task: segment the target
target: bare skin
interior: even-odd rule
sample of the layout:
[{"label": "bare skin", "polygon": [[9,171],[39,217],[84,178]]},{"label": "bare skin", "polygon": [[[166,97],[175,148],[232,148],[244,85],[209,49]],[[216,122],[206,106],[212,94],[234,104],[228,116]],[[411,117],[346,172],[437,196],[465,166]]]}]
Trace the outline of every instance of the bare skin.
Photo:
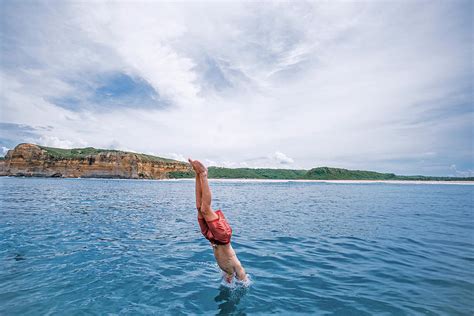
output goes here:
[{"label": "bare skin", "polygon": [[[208,182],[207,171],[206,167],[200,161],[188,159],[196,174],[196,206],[198,213],[198,220],[203,218],[207,221],[218,219],[218,215],[212,210],[211,204],[212,196]],[[235,275],[238,280],[245,281],[247,280],[247,275],[230,243],[223,245],[219,245],[211,243],[216,261],[219,266],[224,272],[226,275],[226,281],[230,283],[234,275]]]}]

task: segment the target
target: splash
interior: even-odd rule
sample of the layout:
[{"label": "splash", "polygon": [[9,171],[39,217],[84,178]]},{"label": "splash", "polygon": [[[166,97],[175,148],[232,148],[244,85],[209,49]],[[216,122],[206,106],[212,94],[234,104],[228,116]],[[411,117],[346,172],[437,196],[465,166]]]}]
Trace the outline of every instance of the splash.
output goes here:
[{"label": "splash", "polygon": [[241,289],[246,289],[250,287],[253,283],[251,276],[252,275],[247,274],[247,280],[243,281],[239,280],[234,276],[229,283],[227,280],[226,275],[227,274],[223,273],[222,272],[221,286],[232,290]]}]

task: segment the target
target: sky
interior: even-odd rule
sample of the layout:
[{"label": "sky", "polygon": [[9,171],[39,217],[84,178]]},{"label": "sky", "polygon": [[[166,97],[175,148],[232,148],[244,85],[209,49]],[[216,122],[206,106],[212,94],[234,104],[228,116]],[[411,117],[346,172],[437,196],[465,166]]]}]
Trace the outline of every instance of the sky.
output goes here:
[{"label": "sky", "polygon": [[23,141],[61,148],[84,147],[108,148],[141,152],[181,160],[191,157],[211,165],[231,167],[261,167],[303,169],[325,166],[410,174],[457,176],[474,176],[473,35],[473,1],[264,1],[174,2],[142,1],[0,1],[0,155]]}]

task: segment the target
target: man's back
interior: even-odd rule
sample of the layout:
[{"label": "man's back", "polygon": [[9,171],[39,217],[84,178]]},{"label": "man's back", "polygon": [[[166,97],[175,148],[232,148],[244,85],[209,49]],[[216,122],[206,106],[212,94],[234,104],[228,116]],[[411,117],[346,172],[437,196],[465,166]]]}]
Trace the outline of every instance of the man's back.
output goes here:
[{"label": "man's back", "polygon": [[226,279],[229,283],[234,275],[240,280],[245,281],[247,280],[247,276],[230,243],[224,245],[217,245],[213,246],[214,254],[216,261],[221,269],[226,273]]}]

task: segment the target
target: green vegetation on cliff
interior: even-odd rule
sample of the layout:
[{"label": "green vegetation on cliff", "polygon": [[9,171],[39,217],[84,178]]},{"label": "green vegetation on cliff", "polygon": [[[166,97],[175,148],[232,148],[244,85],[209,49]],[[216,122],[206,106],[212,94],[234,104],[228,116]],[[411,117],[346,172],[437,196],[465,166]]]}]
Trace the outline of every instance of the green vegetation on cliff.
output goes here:
[{"label": "green vegetation on cliff", "polygon": [[112,153],[119,154],[130,154],[135,155],[143,161],[171,162],[177,162],[177,161],[170,159],[155,156],[144,154],[123,151],[108,149],[97,149],[92,147],[80,148],[67,149],[39,146],[43,150],[45,150],[50,157],[54,159],[77,159],[86,158],[92,155]]}]

